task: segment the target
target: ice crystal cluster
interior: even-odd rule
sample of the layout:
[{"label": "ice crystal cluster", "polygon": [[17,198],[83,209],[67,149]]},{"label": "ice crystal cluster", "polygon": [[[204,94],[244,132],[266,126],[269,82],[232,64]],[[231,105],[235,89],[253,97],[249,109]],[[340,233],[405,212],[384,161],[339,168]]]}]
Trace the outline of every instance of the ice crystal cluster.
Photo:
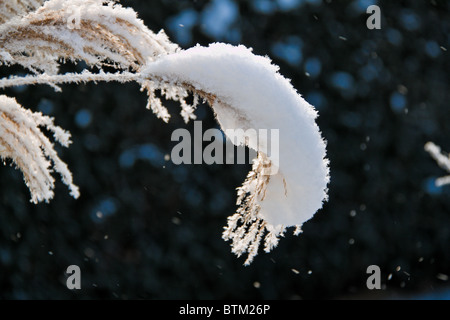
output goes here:
[{"label": "ice crystal cluster", "polygon": [[[327,186],[329,182],[329,166],[326,157],[326,145],[316,124],[317,111],[306,102],[268,57],[255,55],[250,48],[214,42],[207,47],[197,46],[184,50],[170,41],[163,31],[155,33],[148,29],[133,10],[111,1],[93,0],[0,0],[0,65],[20,65],[29,71],[28,75],[0,79],[0,89],[14,86],[47,84],[59,92],[63,83],[96,82],[100,81],[137,82],[148,95],[147,107],[165,122],[170,121],[170,114],[156,93],[180,103],[182,117],[187,122],[195,118],[196,105],[203,99],[210,105],[220,126],[226,133],[233,129],[279,129],[279,151],[277,155],[266,153],[268,140],[244,135],[229,137],[236,145],[244,145],[257,151],[252,168],[242,186],[237,189],[237,212],[229,217],[222,238],[231,241],[232,252],[239,256],[247,253],[246,265],[251,264],[262,242],[266,253],[276,246],[288,227],[294,227],[294,234],[300,233],[303,223],[313,217],[327,199]],[[12,98],[1,95],[0,100],[0,150],[2,158],[10,158],[22,171],[34,202],[47,201],[53,197],[53,185],[52,170],[59,172],[75,198],[79,196],[78,189],[72,182],[72,176],[66,165],[57,156],[50,141],[38,129],[43,126],[54,132],[55,139],[65,146],[69,145],[69,134],[53,124],[53,119],[24,109]],[[59,66],[66,61],[83,62],[89,67],[79,73],[59,73]],[[194,96],[193,103],[187,103],[187,97]],[[113,73],[104,71],[106,67],[115,69]]]}]

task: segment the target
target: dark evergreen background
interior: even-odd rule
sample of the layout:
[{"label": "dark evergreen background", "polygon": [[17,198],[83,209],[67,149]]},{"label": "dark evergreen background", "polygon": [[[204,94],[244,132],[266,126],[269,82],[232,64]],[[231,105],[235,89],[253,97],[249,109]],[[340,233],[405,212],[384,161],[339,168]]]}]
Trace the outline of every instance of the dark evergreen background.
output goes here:
[{"label": "dark evergreen background", "polygon": [[[55,117],[56,123],[72,133],[74,142],[69,149],[58,148],[61,158],[68,163],[81,190],[81,198],[71,199],[65,186],[58,180],[55,198],[48,204],[33,205],[20,172],[8,166],[0,166],[0,298],[13,299],[296,299],[429,297],[450,298],[448,288],[450,272],[450,187],[436,188],[432,179],[445,174],[422,148],[427,141],[434,141],[450,152],[450,77],[450,17],[448,1],[365,1],[311,0],[245,1],[223,0],[208,1],[166,0],[157,1],[129,0],[121,4],[133,7],[152,30],[165,29],[171,40],[186,48],[218,41],[251,46],[256,54],[269,55],[303,96],[320,110],[318,123],[327,141],[331,168],[330,200],[323,209],[304,225],[304,233],[296,237],[289,232],[274,251],[268,254],[261,252],[250,267],[243,267],[244,258],[237,259],[220,236],[227,217],[235,211],[236,188],[242,183],[250,167],[246,165],[194,165],[176,166],[163,158],[175,144],[169,140],[175,128],[193,128],[192,124],[185,125],[176,104],[167,102],[173,118],[166,125],[145,108],[146,97],[135,84],[65,85],[61,94],[44,85],[5,91],[27,107]],[[366,267],[373,264],[381,266],[383,290],[373,292],[366,288]],[[66,288],[66,267],[73,264],[79,265],[82,273],[82,290],[71,291]],[[374,3],[380,6],[382,14],[381,30],[367,30],[365,8]],[[197,113],[204,130],[217,126],[210,108],[202,105]],[[24,71],[19,69],[1,67],[2,76]],[[75,70],[77,66],[65,66],[64,70]]]}]

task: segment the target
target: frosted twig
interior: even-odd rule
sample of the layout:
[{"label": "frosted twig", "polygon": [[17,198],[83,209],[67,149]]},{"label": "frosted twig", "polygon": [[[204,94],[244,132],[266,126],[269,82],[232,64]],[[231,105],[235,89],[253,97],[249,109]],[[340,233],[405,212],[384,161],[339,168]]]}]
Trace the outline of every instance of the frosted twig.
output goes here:
[{"label": "frosted twig", "polygon": [[53,196],[54,180],[51,174],[51,167],[60,174],[64,183],[69,187],[71,195],[75,198],[79,198],[79,191],[77,186],[73,184],[72,175],[67,166],[58,156],[48,138],[39,130],[38,126],[43,126],[54,133],[55,140],[67,147],[70,143],[70,134],[59,127],[55,126],[52,119],[39,113],[33,113],[29,110],[25,109],[18,104],[15,99],[0,95],[0,154],[1,158],[10,158],[20,169],[23,172],[25,181],[32,195],[31,201],[35,203],[43,201],[48,202]]},{"label": "frosted twig", "polygon": [[[450,172],[450,159],[449,155],[445,155],[441,152],[441,148],[433,143],[434,142],[427,142],[424,147],[427,152],[431,155],[433,159],[435,159],[439,166],[449,172]],[[440,186],[448,184],[450,184],[450,175],[444,177],[438,178],[435,182],[436,186]]]},{"label": "frosted twig", "polygon": [[96,82],[109,82],[114,81],[122,83],[136,81],[141,81],[141,75],[134,73],[127,72],[107,73],[102,71],[99,73],[93,73],[86,70],[81,73],[69,73],[52,75],[46,74],[19,76],[15,76],[8,78],[4,78],[0,79],[0,88],[6,88],[15,86],[49,84],[79,83]]}]

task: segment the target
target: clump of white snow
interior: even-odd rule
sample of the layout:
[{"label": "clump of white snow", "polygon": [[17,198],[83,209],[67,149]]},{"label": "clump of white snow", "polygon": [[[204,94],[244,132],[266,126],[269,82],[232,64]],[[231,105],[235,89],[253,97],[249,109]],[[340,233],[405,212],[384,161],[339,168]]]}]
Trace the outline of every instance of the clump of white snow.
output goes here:
[{"label": "clump of white snow", "polygon": [[[278,159],[273,158],[277,155],[266,154],[268,160],[280,165],[277,173],[269,176],[268,181],[263,183],[264,192],[256,196],[256,200],[253,204],[257,209],[252,223],[261,219],[265,222],[266,229],[280,235],[284,232],[284,228],[290,226],[300,226],[312,217],[327,199],[327,185],[329,181],[329,169],[326,157],[326,146],[315,120],[317,116],[316,110],[300,96],[288,80],[279,74],[279,68],[271,63],[270,58],[254,55],[252,50],[242,46],[235,46],[216,42],[208,47],[198,46],[162,57],[156,61],[150,63],[142,69],[142,74],[151,78],[156,76],[167,82],[175,84],[188,84],[215,97],[212,107],[223,130],[226,134],[228,129],[279,129],[279,152]],[[263,138],[255,139],[250,136],[241,136],[236,144],[245,144],[257,151],[264,151],[269,142]],[[257,191],[249,182],[247,186],[242,192],[251,194]]]}]

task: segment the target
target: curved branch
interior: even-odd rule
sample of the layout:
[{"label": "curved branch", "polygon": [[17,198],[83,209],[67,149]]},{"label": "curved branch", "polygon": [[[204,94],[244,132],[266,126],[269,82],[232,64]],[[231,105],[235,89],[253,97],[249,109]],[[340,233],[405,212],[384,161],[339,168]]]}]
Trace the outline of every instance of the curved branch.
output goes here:
[{"label": "curved branch", "polygon": [[[199,97],[206,99],[212,108],[221,127],[235,145],[245,145],[257,151],[259,156],[254,160],[252,169],[242,187],[238,188],[238,208],[235,215],[231,216],[223,234],[223,239],[232,241],[232,251],[239,256],[247,251],[248,257],[245,264],[249,264],[257,253],[260,242],[267,231],[264,241],[265,251],[271,251],[288,226],[296,226],[294,234],[298,234],[303,223],[313,217],[327,199],[327,186],[329,182],[329,170],[325,144],[315,120],[317,116],[316,110],[301,97],[286,78],[278,74],[278,69],[268,58],[255,55],[248,48],[217,43],[204,48],[199,46],[186,50],[180,50],[176,44],[171,43],[163,32],[155,34],[146,27],[133,11],[103,0],[49,0],[43,7],[19,20],[14,19],[0,26],[0,63],[12,64],[17,63],[33,71],[40,70],[45,72],[31,77],[0,79],[0,88],[12,85],[44,83],[54,85],[70,82],[107,81],[137,81],[148,94],[147,108],[151,109],[157,116],[167,122],[171,116],[154,92],[159,89],[165,98],[179,101],[182,109],[181,114],[186,122],[196,117],[194,113]],[[80,74],[57,74],[60,59],[67,60],[83,60],[90,66],[100,67],[100,73],[96,74],[86,71]],[[249,134],[248,130],[269,130],[277,133],[276,138]],[[112,74],[101,72],[103,66],[111,66],[122,72]],[[187,104],[186,99],[190,91],[194,93],[194,101],[192,105]]]}]

